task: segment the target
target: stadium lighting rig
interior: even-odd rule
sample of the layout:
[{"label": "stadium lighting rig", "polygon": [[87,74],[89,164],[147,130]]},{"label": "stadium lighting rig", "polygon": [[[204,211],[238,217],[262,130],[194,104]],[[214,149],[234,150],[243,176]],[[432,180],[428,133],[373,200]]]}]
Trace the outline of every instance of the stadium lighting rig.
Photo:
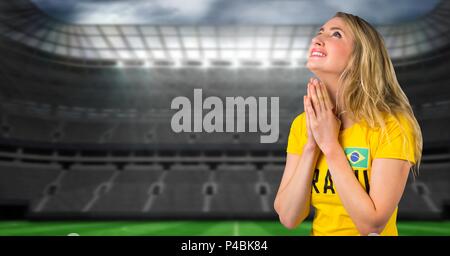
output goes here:
[{"label": "stadium lighting rig", "polygon": [[248,68],[260,69],[277,68],[298,68],[303,67],[298,60],[270,61],[272,60],[253,60],[231,59],[232,60],[221,59],[209,60],[211,59],[194,60],[168,59],[166,60],[119,60],[115,61],[115,66],[118,68],[184,68],[197,68],[201,69],[218,68],[229,68],[233,69]]}]

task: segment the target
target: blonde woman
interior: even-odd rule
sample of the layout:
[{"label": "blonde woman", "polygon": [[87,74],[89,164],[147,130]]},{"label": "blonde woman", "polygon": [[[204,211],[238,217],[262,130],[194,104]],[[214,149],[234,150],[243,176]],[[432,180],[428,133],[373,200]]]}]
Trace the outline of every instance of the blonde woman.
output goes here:
[{"label": "blonde woman", "polygon": [[274,204],[275,209],[282,224],[291,229],[297,227],[309,214],[311,205],[315,210],[311,235],[398,235],[396,224],[397,208],[405,187],[410,170],[414,172],[419,168],[422,151],[422,137],[420,128],[407,98],[397,81],[394,69],[381,36],[368,22],[354,15],[339,12],[321,28],[311,42],[307,66],[318,78],[310,79],[304,101],[305,111],[294,119],[289,136],[285,169]]}]

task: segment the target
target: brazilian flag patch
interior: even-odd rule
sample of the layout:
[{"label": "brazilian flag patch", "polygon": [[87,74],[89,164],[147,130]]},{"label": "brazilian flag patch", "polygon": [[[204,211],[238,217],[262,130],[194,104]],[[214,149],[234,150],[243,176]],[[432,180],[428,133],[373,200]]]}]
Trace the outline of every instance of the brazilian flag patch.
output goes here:
[{"label": "brazilian flag patch", "polygon": [[345,153],[349,162],[352,167],[359,168],[368,168],[369,152],[368,148],[367,148],[348,147],[350,148],[344,148]]}]

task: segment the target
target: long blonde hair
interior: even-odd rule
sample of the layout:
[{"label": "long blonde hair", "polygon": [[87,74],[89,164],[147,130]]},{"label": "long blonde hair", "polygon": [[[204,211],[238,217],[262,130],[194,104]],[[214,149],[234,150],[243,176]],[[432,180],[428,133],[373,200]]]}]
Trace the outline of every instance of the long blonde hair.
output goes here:
[{"label": "long blonde hair", "polygon": [[[335,16],[341,18],[352,31],[354,38],[353,52],[347,65],[340,77],[340,82],[341,86],[337,93],[337,100],[336,104],[342,104],[341,109],[349,113],[350,118],[354,121],[364,120],[371,128],[380,127],[382,134],[387,134],[385,125],[384,116],[391,113],[398,122],[399,116],[403,116],[410,123],[412,135],[415,143],[414,148],[414,155],[416,163],[412,168],[413,174],[418,175],[422,153],[423,141],[420,127],[415,117],[411,106],[397,79],[393,65],[390,59],[382,37],[373,26],[363,19],[357,16],[341,12],[337,12]],[[406,136],[404,131],[402,136]],[[406,142],[410,141],[405,138]],[[399,122],[401,128],[404,129]]]}]

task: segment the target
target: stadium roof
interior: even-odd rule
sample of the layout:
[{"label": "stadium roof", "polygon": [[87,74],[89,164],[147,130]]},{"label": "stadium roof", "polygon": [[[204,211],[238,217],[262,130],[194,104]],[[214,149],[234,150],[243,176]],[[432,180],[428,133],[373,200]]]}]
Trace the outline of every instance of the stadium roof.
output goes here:
[{"label": "stadium roof", "polygon": [[[259,62],[272,61],[285,61],[303,65],[306,59],[306,53],[311,39],[317,32],[320,25],[225,25],[221,26],[193,25],[85,25],[65,23],[49,16],[28,0],[17,0],[13,1],[1,1],[0,6],[0,34],[22,45],[64,58],[67,64],[81,60],[96,60],[121,61],[128,63],[135,61],[139,65],[148,65],[161,62],[176,63],[218,61],[254,61]],[[443,0],[429,14],[414,21],[391,25],[383,25],[377,27],[384,37],[392,59],[405,59],[426,54],[449,44],[450,38],[450,1]]]},{"label": "stadium roof", "polygon": [[319,24],[330,18],[338,11],[348,12],[363,17],[373,24],[396,24],[413,20],[428,13],[438,4],[439,0],[354,0],[339,1],[333,0],[189,0],[188,4],[183,0],[74,0],[30,0],[51,16],[68,23],[78,24],[154,24],[175,25],[179,24],[188,25],[247,25],[251,24],[266,25],[289,25],[293,24],[312,25]]}]

